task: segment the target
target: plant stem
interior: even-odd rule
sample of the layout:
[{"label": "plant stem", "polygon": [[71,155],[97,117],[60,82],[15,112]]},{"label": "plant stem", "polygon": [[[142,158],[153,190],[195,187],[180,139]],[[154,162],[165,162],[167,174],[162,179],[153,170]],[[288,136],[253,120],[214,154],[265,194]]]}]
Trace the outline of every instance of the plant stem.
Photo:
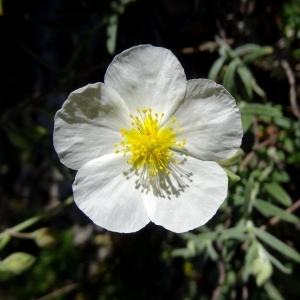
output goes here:
[{"label": "plant stem", "polygon": [[26,220],[17,225],[5,230],[1,233],[0,234],[0,240],[6,236],[7,235],[9,235],[9,231],[14,232],[19,232],[31,226],[46,217],[54,213],[59,211],[63,208],[73,203],[73,197],[69,197],[63,202],[62,202],[56,206],[46,211]]}]

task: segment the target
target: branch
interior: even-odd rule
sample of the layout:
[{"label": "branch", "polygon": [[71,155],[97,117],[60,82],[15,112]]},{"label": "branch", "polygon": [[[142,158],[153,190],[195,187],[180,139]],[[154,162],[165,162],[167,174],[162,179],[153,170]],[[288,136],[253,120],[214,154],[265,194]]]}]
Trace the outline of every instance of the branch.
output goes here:
[{"label": "branch", "polygon": [[31,226],[46,217],[54,213],[59,211],[63,208],[73,203],[73,197],[68,197],[65,201],[46,211],[26,220],[15,226],[7,229],[0,233],[0,240],[9,234],[13,232],[15,234]]},{"label": "branch", "polygon": [[299,120],[300,118],[300,111],[297,102],[296,98],[295,79],[294,75],[291,68],[289,64],[286,60],[285,61],[284,59],[280,61],[281,65],[285,71],[290,87],[290,101],[292,112]]},{"label": "branch", "polygon": [[[292,213],[299,208],[300,208],[300,199],[299,199],[289,207],[286,210],[287,212]],[[280,218],[278,217],[274,217],[270,219],[269,222],[270,225],[274,225],[280,221]]]},{"label": "branch", "polygon": [[[186,47],[181,49],[181,50],[173,52],[176,54],[190,54],[199,52],[210,51],[215,49],[219,47],[219,44],[216,42],[209,42],[193,47]],[[234,42],[234,40],[232,39],[226,39],[223,41],[229,45],[232,45]]]},{"label": "branch", "polygon": [[225,266],[223,261],[219,259],[218,264],[219,276],[218,285],[215,289],[212,296],[211,300],[219,300],[221,295],[222,290],[225,280],[226,275],[225,272]]},{"label": "branch", "polygon": [[48,294],[37,299],[38,300],[48,300],[56,298],[62,295],[72,291],[78,288],[79,286],[79,284],[77,283],[74,283],[70,284],[54,291]]}]

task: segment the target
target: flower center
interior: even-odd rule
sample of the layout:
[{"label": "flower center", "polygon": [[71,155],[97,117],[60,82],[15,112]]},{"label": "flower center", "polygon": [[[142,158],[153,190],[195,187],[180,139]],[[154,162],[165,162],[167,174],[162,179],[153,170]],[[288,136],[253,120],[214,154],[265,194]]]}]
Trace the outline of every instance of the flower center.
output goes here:
[{"label": "flower center", "polygon": [[132,128],[128,130],[124,128],[120,129],[123,139],[119,144],[115,144],[114,147],[121,147],[121,150],[117,149],[114,153],[122,153],[124,157],[128,154],[132,154],[131,155],[127,162],[139,170],[142,166],[146,166],[150,177],[154,177],[161,171],[170,174],[170,163],[178,164],[178,161],[173,158],[174,153],[171,149],[171,147],[178,147],[183,148],[186,143],[185,139],[179,142],[176,139],[177,133],[182,132],[184,128],[180,128],[180,124],[175,117],[166,125],[161,126],[164,113],[153,113],[151,108],[141,109],[137,108],[138,115],[135,116],[130,114]]}]

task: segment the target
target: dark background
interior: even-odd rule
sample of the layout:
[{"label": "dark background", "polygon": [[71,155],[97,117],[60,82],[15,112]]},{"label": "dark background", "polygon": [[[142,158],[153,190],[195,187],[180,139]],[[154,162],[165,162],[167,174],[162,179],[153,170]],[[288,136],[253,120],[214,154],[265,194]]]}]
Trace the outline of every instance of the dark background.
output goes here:
[{"label": "dark background", "polygon": [[[252,103],[280,105],[283,115],[296,124],[298,119],[293,113],[289,99],[289,83],[284,71],[271,62],[286,59],[292,67],[298,92],[300,58],[293,51],[299,48],[299,23],[296,10],[288,11],[284,4],[300,3],[296,1],[222,0],[156,0],[116,1],[68,0],[38,1],[2,0],[3,10],[0,19],[0,179],[0,227],[2,231],[38,214],[71,196],[74,172],[64,167],[58,159],[52,143],[53,117],[70,92],[89,83],[102,81],[107,67],[115,55],[132,46],[146,44],[165,47],[172,50],[184,67],[188,79],[195,78],[206,78],[213,63],[219,56],[216,36],[228,41],[233,48],[250,43],[273,47],[274,51],[272,55],[250,66],[256,80],[266,93],[269,100],[263,100],[257,95],[243,101]],[[90,220],[73,204],[47,217],[24,231],[31,232],[45,226],[54,234],[56,241],[55,247],[40,247],[30,239],[14,237],[0,253],[0,260],[14,252],[28,252],[36,257],[35,264],[20,275],[1,280],[0,299],[153,299],[273,299],[280,299],[256,284],[253,276],[245,283],[241,278],[247,243],[238,242],[227,247],[235,252],[226,268],[226,287],[219,294],[220,272],[217,262],[202,254],[190,258],[172,256],[173,251],[186,246],[187,240],[151,223],[138,233],[125,235],[108,232],[91,224]],[[287,265],[292,266],[294,271],[292,276],[275,271],[272,281],[286,299],[299,299],[299,265],[287,259]],[[283,184],[286,191],[294,201],[300,198],[299,181],[299,158],[289,163],[286,155],[281,169],[286,171],[290,179]],[[283,225],[270,230],[282,241],[299,250],[299,225]],[[246,131],[242,147],[246,155],[252,151],[257,138],[255,128]],[[264,120],[260,125],[259,129],[263,137],[268,137],[273,122]],[[226,212],[207,226],[213,231],[219,223],[226,224]],[[268,219],[254,214],[252,218],[260,225],[267,224]],[[294,153],[299,152],[298,137],[291,134]],[[246,180],[257,165],[253,165],[251,169],[246,169],[242,175]],[[109,40],[109,34],[114,28],[117,20],[117,35]],[[242,181],[235,186],[235,191],[248,184]],[[288,36],[288,25],[295,30],[295,35]],[[267,147],[257,156],[265,160]],[[268,146],[280,149],[282,141]],[[282,255],[279,260],[286,264],[285,259]],[[242,216],[241,212],[237,209],[236,216]],[[223,252],[214,244],[218,253]]]}]

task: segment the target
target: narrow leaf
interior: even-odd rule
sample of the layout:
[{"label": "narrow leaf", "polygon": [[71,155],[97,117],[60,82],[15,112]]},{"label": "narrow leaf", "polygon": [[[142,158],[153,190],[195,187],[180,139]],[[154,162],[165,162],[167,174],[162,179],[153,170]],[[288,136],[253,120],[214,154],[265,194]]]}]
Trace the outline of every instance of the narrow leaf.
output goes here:
[{"label": "narrow leaf", "polygon": [[247,63],[252,62],[261,57],[265,55],[269,55],[269,54],[273,53],[273,48],[269,46],[264,46],[266,47],[260,47],[260,49],[256,49],[256,50],[250,53],[245,55],[243,58],[243,62]]},{"label": "narrow leaf", "polygon": [[221,69],[225,62],[225,57],[219,57],[213,64],[209,72],[208,77],[208,78],[212,80],[216,80],[217,77]]},{"label": "narrow leaf", "polygon": [[192,257],[195,255],[191,253],[189,249],[183,248],[179,249],[177,249],[173,250],[171,254],[173,258],[174,257],[182,257],[187,258]]},{"label": "narrow leaf", "polygon": [[269,183],[265,183],[264,186],[265,189],[273,199],[282,204],[282,205],[289,206],[292,204],[292,200],[288,194],[286,192],[281,186],[281,185],[275,182],[271,182]]},{"label": "narrow leaf", "polygon": [[271,247],[275,249],[279,252],[292,259],[298,262],[300,262],[300,254],[296,251],[269,233],[258,228],[253,227],[253,229],[256,236],[259,238]]},{"label": "narrow leaf", "polygon": [[239,162],[241,158],[244,154],[244,151],[241,149],[239,149],[232,157],[226,160],[218,161],[217,161],[219,165],[223,167],[227,167],[235,164]]},{"label": "narrow leaf", "polygon": [[231,61],[228,66],[223,79],[223,86],[230,92],[232,92],[234,88],[234,84],[235,82],[234,78],[237,66],[240,61],[238,60],[240,59],[235,59]]},{"label": "narrow leaf", "polygon": [[244,267],[243,271],[242,278],[244,282],[247,282],[250,274],[251,274],[252,270],[252,261],[254,260],[257,253],[257,243],[253,242],[248,246],[248,248],[246,250],[245,260]]},{"label": "narrow leaf", "polygon": [[254,204],[255,208],[266,217],[276,216],[280,218],[282,220],[295,224],[299,223],[299,218],[298,218],[290,213],[272,204],[262,200],[259,200],[257,199]]},{"label": "narrow leaf", "polygon": [[263,89],[259,86],[254,78],[253,79],[251,82],[252,88],[256,93],[257,94],[262,98],[265,99],[266,97],[266,95]]},{"label": "narrow leaf", "polygon": [[107,38],[106,43],[107,49],[109,54],[114,54],[116,46],[117,33],[118,27],[118,16],[116,13],[109,18],[109,23],[107,27]]},{"label": "narrow leaf", "polygon": [[243,240],[243,241],[247,239],[248,237],[249,236],[244,233],[245,232],[245,228],[243,227],[234,227],[229,229],[223,230],[222,230],[219,237],[218,236],[218,240],[234,239]]},{"label": "narrow leaf", "polygon": [[266,281],[263,286],[269,297],[269,299],[276,300],[285,300],[276,287],[269,281]]},{"label": "narrow leaf", "polygon": [[213,243],[207,243],[206,248],[208,254],[212,261],[216,261],[218,258],[218,254],[214,248],[212,244]]},{"label": "narrow leaf", "polygon": [[291,119],[284,117],[279,117],[281,118],[276,118],[274,119],[274,123],[280,127],[284,128],[285,129],[290,129],[292,125],[292,123]]},{"label": "narrow leaf", "polygon": [[261,47],[260,45],[251,43],[247,43],[249,44],[245,44],[234,49],[234,53],[238,56],[242,56],[246,54],[251,53],[260,49]]},{"label": "narrow leaf", "polygon": [[210,240],[215,240],[217,238],[218,232],[208,232],[206,233],[198,234],[196,238],[197,241]]},{"label": "narrow leaf", "polygon": [[247,132],[251,125],[252,124],[253,116],[249,114],[243,114],[242,117],[242,121],[243,131],[246,132]]},{"label": "narrow leaf", "polygon": [[2,261],[0,263],[0,280],[6,280],[12,277],[20,274],[27,270],[35,262],[36,258],[30,254],[22,252],[15,252],[7,257]]},{"label": "narrow leaf", "polygon": [[275,266],[281,271],[286,274],[291,274],[292,270],[289,268],[288,268],[281,263],[278,259],[273,256],[267,251],[266,252],[266,253],[268,256],[271,263]]},{"label": "narrow leaf", "polygon": [[246,91],[249,98],[250,100],[252,97],[252,86],[253,76],[249,69],[244,65],[239,65],[237,69],[237,72],[240,77],[242,81]]},{"label": "narrow leaf", "polygon": [[247,104],[239,109],[243,115],[260,115],[274,117],[281,117],[282,115],[281,111],[276,108],[267,105],[257,104]]},{"label": "narrow leaf", "polygon": [[2,250],[7,244],[10,240],[11,238],[9,234],[4,234],[0,240],[0,250]]},{"label": "narrow leaf", "polygon": [[225,171],[228,177],[228,185],[231,186],[237,182],[240,181],[240,177],[229,170],[224,168]]}]

